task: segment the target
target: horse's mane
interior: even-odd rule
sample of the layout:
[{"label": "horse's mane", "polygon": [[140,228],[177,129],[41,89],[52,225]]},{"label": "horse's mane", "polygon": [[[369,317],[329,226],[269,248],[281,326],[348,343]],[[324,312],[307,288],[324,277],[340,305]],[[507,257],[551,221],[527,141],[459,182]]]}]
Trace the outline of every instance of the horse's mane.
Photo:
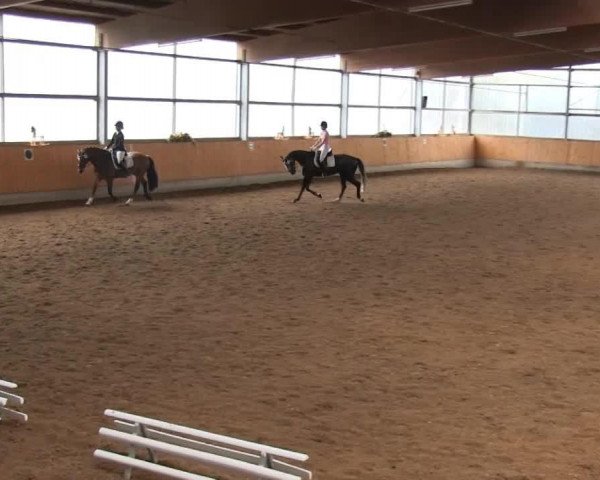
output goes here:
[{"label": "horse's mane", "polygon": [[89,146],[81,148],[83,149],[81,150],[85,151],[92,150],[104,151],[104,148],[96,146]]},{"label": "horse's mane", "polygon": [[293,157],[302,156],[300,157],[309,156],[314,156],[314,152],[305,150],[293,150],[295,151],[291,151],[288,155],[288,157]]}]

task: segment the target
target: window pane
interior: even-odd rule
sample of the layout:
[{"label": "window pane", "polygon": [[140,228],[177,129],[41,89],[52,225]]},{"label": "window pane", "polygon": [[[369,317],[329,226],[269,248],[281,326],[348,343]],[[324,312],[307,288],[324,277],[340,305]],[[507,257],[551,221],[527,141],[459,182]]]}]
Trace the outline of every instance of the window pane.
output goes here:
[{"label": "window pane", "polygon": [[475,86],[473,90],[473,109],[478,110],[519,111],[520,87],[516,86],[488,85],[490,86]]},{"label": "window pane", "polygon": [[556,138],[564,138],[566,117],[561,115],[547,115],[521,114],[520,119],[519,135],[533,137]]},{"label": "window pane", "polygon": [[296,66],[303,67],[307,67],[327,69],[333,69],[338,70],[341,68],[341,64],[340,57],[337,55],[333,56],[317,57],[313,58],[299,59],[296,60]]},{"label": "window pane", "polygon": [[238,137],[239,107],[234,104],[216,104],[186,103],[177,103],[176,108],[176,131],[188,133],[194,138]]},{"label": "window pane", "polygon": [[137,139],[166,139],[172,134],[173,103],[169,102],[120,101],[114,100],[108,101],[108,117],[109,135],[111,135],[113,130],[112,126],[118,119],[124,122],[124,133],[126,140]]},{"label": "window pane", "polygon": [[381,77],[381,106],[414,106],[415,99],[414,96],[415,89],[414,91],[415,82],[410,79],[385,77]]},{"label": "window pane", "polygon": [[574,113],[600,113],[600,88],[572,88],[570,95],[570,111]]},{"label": "window pane", "polygon": [[341,100],[341,74],[336,72],[296,69],[295,97],[295,102],[302,103],[313,103],[340,104]]},{"label": "window pane", "polygon": [[523,89],[524,94],[523,98],[526,104],[524,107],[525,111],[532,112],[549,112],[566,113],[567,96],[567,88],[561,87],[549,87],[525,86]]},{"label": "window pane", "polygon": [[517,85],[521,84],[554,85],[567,85],[568,79],[568,70],[562,69],[554,69],[550,70],[526,70],[518,72],[506,72],[474,77],[474,83],[509,84],[513,84]]},{"label": "window pane", "polygon": [[148,52],[152,53],[173,54],[175,52],[173,44],[160,45],[156,43],[140,45],[133,47],[125,48],[123,49],[129,51]]},{"label": "window pane", "polygon": [[229,100],[237,100],[239,96],[238,80],[239,68],[236,63],[221,62],[187,59],[177,59],[177,98],[186,99]]},{"label": "window pane", "polygon": [[108,96],[114,96],[140,98],[173,98],[173,58],[150,55],[115,52],[108,52]]},{"label": "window pane", "polygon": [[375,135],[378,131],[378,108],[348,108],[348,135]]},{"label": "window pane", "polygon": [[416,75],[416,70],[415,68],[411,68],[397,69],[386,68],[381,70],[381,74],[386,75],[400,76],[409,77],[415,77]]},{"label": "window pane", "polygon": [[414,128],[413,111],[408,109],[390,109],[386,108],[380,110],[380,130],[386,130],[393,134],[410,134],[414,133]]},{"label": "window pane", "polygon": [[571,79],[571,85],[576,86],[600,86],[600,71],[573,71]]},{"label": "window pane", "polygon": [[3,15],[3,33],[6,38],[12,38],[41,41],[60,43],[89,46],[94,46],[96,39],[96,30],[94,25],[89,24],[50,20],[12,15]]},{"label": "window pane", "polygon": [[468,125],[469,115],[468,111],[445,111],[444,116],[444,133],[451,134],[455,133],[460,134],[468,133]]},{"label": "window pane", "polygon": [[[32,139],[31,126],[36,127],[37,136],[52,141],[83,140],[91,140],[96,138],[96,118],[97,106],[95,101],[91,100],[29,98],[5,98],[5,105],[6,118],[5,123],[6,141],[12,142],[17,141],[28,141]],[[70,118],[68,125],[64,122]]]},{"label": "window pane", "polygon": [[587,64],[583,65],[573,66],[573,69],[600,69],[600,63],[595,63],[593,64]]},{"label": "window pane", "polygon": [[476,112],[475,112],[474,111],[472,118],[472,134],[509,135],[517,136],[518,114]]},{"label": "window pane", "polygon": [[292,130],[292,107],[283,105],[249,105],[249,137],[275,137],[278,132],[288,136]]},{"label": "window pane", "polygon": [[469,83],[470,81],[470,77],[460,76],[456,76],[452,77],[446,77],[442,79],[444,80],[454,82],[465,83]]},{"label": "window pane", "polygon": [[8,93],[19,93],[66,94],[75,95],[95,95],[97,90],[97,55],[95,51],[89,50],[9,43],[4,44],[5,52],[5,88]]},{"label": "window pane", "polygon": [[427,104],[427,108],[443,108],[444,82],[423,81],[423,96],[428,97]]},{"label": "window pane", "polygon": [[350,74],[349,77],[349,105],[370,105],[377,106],[379,97],[379,76],[370,75]]},{"label": "window pane", "polygon": [[572,116],[569,120],[568,137],[571,139],[594,140],[600,140],[600,117]]},{"label": "window pane", "polygon": [[294,58],[283,58],[285,59],[269,60],[261,63],[265,64],[280,65],[294,66],[296,61]]},{"label": "window pane", "polygon": [[421,134],[438,134],[443,132],[443,110],[423,110],[422,115]]},{"label": "window pane", "polygon": [[222,59],[237,60],[237,44],[234,42],[221,41],[217,40],[204,39],[199,41],[177,43],[177,55],[182,55]]},{"label": "window pane", "polygon": [[250,65],[249,94],[251,101],[292,102],[293,68],[269,66],[253,64]]},{"label": "window pane", "polygon": [[320,125],[321,121],[326,121],[328,124],[328,130],[331,135],[340,135],[340,108],[336,107],[306,106],[294,106],[294,136],[308,136],[310,127],[313,135],[318,135],[321,130]]},{"label": "window pane", "polygon": [[446,83],[446,101],[445,108],[454,109],[469,109],[469,95],[470,89],[469,85],[462,85],[451,83]]}]

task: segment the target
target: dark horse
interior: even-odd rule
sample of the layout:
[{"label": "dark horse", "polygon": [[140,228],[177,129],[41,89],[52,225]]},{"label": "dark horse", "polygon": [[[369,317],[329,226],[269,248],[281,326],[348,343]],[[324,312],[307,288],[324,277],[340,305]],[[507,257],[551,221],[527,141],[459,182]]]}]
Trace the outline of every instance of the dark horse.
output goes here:
[{"label": "dark horse", "polygon": [[152,200],[149,192],[155,190],[158,185],[158,176],[155,168],[153,159],[145,154],[134,152],[129,153],[133,160],[133,166],[126,170],[116,169],[113,163],[110,152],[104,149],[96,147],[89,147],[78,150],[77,156],[79,173],[83,173],[88,163],[91,163],[94,167],[96,177],[92,189],[92,196],[87,200],[86,205],[92,205],[99,181],[106,180],[108,192],[112,200],[116,202],[116,197],[112,194],[113,180],[116,178],[123,178],[134,175],[136,179],[133,195],[126,201],[127,206],[133,201],[133,197],[137,192],[141,183],[143,187],[145,196],[148,200]]},{"label": "dark horse", "polygon": [[[356,186],[357,190],[357,197],[361,202],[365,202],[361,195],[364,191],[367,181],[364,165],[360,159],[346,154],[335,155],[335,166],[326,168],[324,173],[327,176],[339,174],[341,183],[341,191],[337,200],[341,200],[346,188],[347,181]],[[322,199],[322,195],[310,189],[310,185],[313,177],[319,176],[323,173],[321,168],[314,165],[315,152],[297,150],[289,153],[285,158],[281,157],[284,164],[290,174],[294,175],[296,172],[296,162],[301,165],[302,169],[303,179],[300,192],[294,203],[298,202],[305,190]],[[360,171],[362,183],[355,178],[356,169]]]}]

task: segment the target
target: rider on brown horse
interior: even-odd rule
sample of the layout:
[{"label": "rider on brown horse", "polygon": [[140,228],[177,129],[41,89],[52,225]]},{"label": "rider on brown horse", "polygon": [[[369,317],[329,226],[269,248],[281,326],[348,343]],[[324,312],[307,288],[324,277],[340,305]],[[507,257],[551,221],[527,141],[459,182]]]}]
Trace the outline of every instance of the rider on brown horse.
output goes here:
[{"label": "rider on brown horse", "polygon": [[105,148],[110,151],[112,146],[112,154],[116,164],[119,168],[123,170],[127,170],[124,160],[127,153],[124,144],[124,135],[122,131],[124,127],[123,122],[119,120],[115,124],[116,131],[113,135],[109,143]]}]

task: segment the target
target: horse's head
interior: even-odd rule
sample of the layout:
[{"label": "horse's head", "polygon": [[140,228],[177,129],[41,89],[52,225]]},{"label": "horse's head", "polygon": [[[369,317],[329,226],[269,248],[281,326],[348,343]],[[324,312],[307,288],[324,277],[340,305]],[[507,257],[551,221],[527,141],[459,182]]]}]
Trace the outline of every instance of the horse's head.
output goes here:
[{"label": "horse's head", "polygon": [[290,174],[293,175],[296,173],[296,162],[294,158],[288,154],[285,158],[281,156],[282,157],[280,157],[285,167]]},{"label": "horse's head", "polygon": [[89,155],[87,149],[78,149],[77,154],[78,166],[78,170],[80,174],[84,171],[87,165],[87,164],[90,160]]}]

